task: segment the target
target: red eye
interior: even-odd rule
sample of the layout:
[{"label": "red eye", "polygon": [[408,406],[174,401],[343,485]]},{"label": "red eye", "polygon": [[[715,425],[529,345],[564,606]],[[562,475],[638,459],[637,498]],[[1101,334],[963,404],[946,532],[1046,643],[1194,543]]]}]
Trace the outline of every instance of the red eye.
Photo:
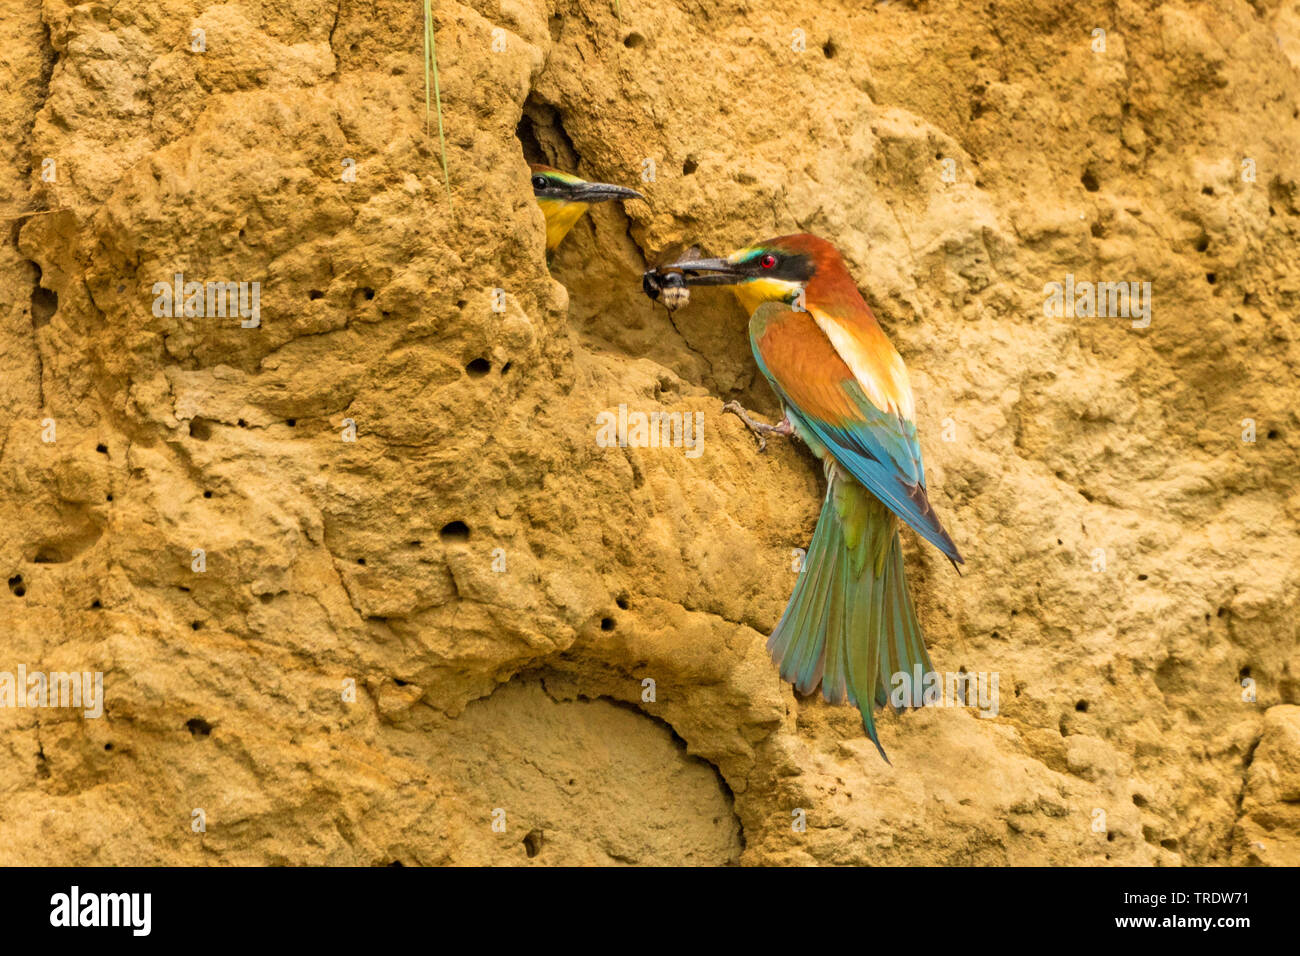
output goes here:
[{"label": "red eye", "polygon": [[770,253],[762,257],[760,264],[763,269],[770,269],[774,267],[776,263],[776,257]]}]

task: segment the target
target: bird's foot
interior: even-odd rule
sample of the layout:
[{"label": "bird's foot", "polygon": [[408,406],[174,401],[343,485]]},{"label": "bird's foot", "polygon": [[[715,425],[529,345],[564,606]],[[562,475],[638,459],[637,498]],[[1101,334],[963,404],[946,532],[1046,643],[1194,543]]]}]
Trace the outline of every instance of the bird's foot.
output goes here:
[{"label": "bird's foot", "polygon": [[766,436],[770,434],[789,437],[794,434],[794,429],[786,415],[778,425],[771,425],[754,420],[737,401],[732,401],[725,404],[722,409],[723,413],[731,413],[736,415],[754,435],[758,442],[758,451],[763,452],[766,447]]}]

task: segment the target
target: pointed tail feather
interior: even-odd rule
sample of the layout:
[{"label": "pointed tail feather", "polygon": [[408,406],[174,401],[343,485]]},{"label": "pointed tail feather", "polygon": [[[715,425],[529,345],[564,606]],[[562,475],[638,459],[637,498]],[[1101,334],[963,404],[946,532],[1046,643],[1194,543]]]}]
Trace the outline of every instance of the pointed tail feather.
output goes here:
[{"label": "pointed tail feather", "polygon": [[924,676],[933,669],[907,588],[899,532],[895,529],[884,564],[886,626],[884,648],[880,661],[880,682],[876,694],[876,703],[882,707],[893,698],[903,703],[896,710],[921,706]]},{"label": "pointed tail feather", "polygon": [[865,731],[888,763],[878,738],[872,708],[888,703],[895,685],[909,689],[904,700],[918,707],[920,687],[914,686],[917,664],[922,675],[932,669],[906,585],[897,522],[890,510],[847,474],[832,467],[826,500],[791,598],[767,645],[784,678],[806,695],[821,684],[824,698],[833,703],[849,702],[860,709]]}]

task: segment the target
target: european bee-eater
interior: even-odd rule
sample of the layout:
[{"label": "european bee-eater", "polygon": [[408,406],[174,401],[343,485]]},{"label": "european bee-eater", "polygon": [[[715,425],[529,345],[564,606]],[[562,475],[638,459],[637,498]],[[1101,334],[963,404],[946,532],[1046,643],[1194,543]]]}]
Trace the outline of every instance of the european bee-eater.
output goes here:
[{"label": "european bee-eater", "polygon": [[924,700],[918,678],[932,669],[905,581],[897,518],[940,549],[955,565],[963,559],[929,503],[914,417],[914,401],[905,365],[884,334],[834,246],[815,236],[804,234],[772,238],[718,259],[686,259],[662,268],[683,270],[688,286],[730,285],[750,316],[749,336],[758,366],[780,400],[786,417],[776,426],[756,422],[736,403],[727,404],[765,444],[764,433],[798,436],[823,462],[828,485],[824,505],[792,596],[767,645],[784,678],[806,695],[819,685],[827,701],[857,705],[867,733],[884,758],[871,710],[890,701],[891,689],[907,687],[901,699],[916,707]]},{"label": "european bee-eater", "polygon": [[585,181],[573,175],[539,164],[531,164],[531,181],[537,201],[543,212],[546,223],[548,253],[554,250],[593,203],[617,199],[645,199],[641,194],[631,189],[615,185]]}]

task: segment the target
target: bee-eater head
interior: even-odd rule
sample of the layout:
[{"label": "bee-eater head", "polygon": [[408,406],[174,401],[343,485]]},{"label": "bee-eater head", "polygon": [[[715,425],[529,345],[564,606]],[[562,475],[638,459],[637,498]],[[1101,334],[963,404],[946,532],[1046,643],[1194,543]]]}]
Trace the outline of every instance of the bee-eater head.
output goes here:
[{"label": "bee-eater head", "polygon": [[744,307],[751,313],[766,301],[793,303],[822,270],[845,269],[839,254],[830,243],[810,234],[795,234],[769,239],[743,248],[726,257],[714,259],[688,259],[662,267],[682,270],[687,286],[730,285]]},{"label": "bee-eater head", "polygon": [[544,214],[547,228],[547,250],[553,250],[593,203],[617,199],[644,198],[639,192],[620,186],[587,181],[544,165],[531,164],[531,180],[536,199]]}]

